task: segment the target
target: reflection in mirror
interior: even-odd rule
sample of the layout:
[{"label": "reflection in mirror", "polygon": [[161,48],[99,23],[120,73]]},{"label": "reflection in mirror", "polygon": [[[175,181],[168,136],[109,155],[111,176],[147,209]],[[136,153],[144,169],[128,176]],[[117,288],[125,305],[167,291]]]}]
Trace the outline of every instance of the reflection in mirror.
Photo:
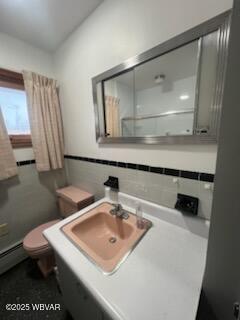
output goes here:
[{"label": "reflection in mirror", "polygon": [[193,128],[195,104],[197,74],[198,58],[198,40],[179,48],[141,65],[130,71],[110,79],[104,82],[105,116],[106,131],[108,137],[132,137],[178,135],[189,135],[193,133]]},{"label": "reflection in mirror", "polygon": [[197,119],[196,129],[199,133],[204,131],[209,132],[211,125],[212,108],[214,103],[214,93],[216,85],[217,76],[218,50],[218,42],[219,32],[217,31],[207,35],[202,38],[201,63],[201,70],[199,82],[199,91]]},{"label": "reflection in mirror", "polygon": [[[140,66],[135,68],[135,98],[136,102],[134,124],[135,122],[135,136],[141,136],[152,135],[156,136],[177,135],[188,135],[193,133],[193,125],[195,104],[198,57],[198,40],[172,51]],[[124,123],[128,120],[123,119]]]},{"label": "reflection in mirror", "polygon": [[123,74],[113,78],[104,82],[105,111],[105,118],[106,132],[108,137],[121,137],[123,130],[127,136],[133,136],[134,132],[134,127],[133,123],[127,124],[123,129],[121,119],[123,118],[130,117],[134,117],[135,113],[134,100],[134,74],[132,70]]}]

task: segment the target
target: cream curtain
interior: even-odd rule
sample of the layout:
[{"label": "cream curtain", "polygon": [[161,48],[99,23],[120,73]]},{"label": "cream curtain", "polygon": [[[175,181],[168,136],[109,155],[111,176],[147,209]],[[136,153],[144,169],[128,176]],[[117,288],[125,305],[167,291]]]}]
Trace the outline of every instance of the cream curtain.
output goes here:
[{"label": "cream curtain", "polygon": [[106,131],[110,138],[111,137],[118,137],[120,133],[119,126],[119,99],[115,97],[111,96],[106,96],[105,99],[106,122]]},{"label": "cream curtain", "polygon": [[32,72],[24,71],[23,72],[24,83],[27,96],[28,107],[32,141],[34,154],[35,156],[37,171],[49,171],[47,170],[62,168],[64,164],[63,157],[64,150],[63,133],[62,121],[56,81]]},{"label": "cream curtain", "polygon": [[1,110],[1,106],[0,109],[0,180],[3,180],[11,177],[17,175],[17,167],[11,144],[4,121],[3,116]]}]

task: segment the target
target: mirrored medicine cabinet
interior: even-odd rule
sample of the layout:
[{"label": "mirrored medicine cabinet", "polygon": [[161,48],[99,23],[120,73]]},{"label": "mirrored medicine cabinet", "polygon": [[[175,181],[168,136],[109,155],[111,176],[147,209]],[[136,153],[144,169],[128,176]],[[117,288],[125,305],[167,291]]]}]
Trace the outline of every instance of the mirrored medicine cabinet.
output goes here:
[{"label": "mirrored medicine cabinet", "polygon": [[92,79],[96,127],[96,138],[99,143],[139,143],[143,144],[198,143],[216,143],[218,136],[227,53],[230,12],[226,12],[214,18],[139,55],[134,57],[115,67],[97,76]]}]

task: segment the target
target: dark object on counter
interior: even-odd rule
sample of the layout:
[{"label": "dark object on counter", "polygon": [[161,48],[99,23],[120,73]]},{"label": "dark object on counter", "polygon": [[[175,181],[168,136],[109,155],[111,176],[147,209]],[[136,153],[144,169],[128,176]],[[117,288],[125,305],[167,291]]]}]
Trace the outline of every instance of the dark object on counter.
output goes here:
[{"label": "dark object on counter", "polygon": [[104,182],[104,185],[116,190],[119,190],[119,182],[117,177],[109,176],[108,180]]},{"label": "dark object on counter", "polygon": [[198,211],[198,206],[199,200],[198,198],[178,193],[177,196],[177,201],[175,205],[175,208],[183,213],[188,213],[193,215],[197,215]]}]

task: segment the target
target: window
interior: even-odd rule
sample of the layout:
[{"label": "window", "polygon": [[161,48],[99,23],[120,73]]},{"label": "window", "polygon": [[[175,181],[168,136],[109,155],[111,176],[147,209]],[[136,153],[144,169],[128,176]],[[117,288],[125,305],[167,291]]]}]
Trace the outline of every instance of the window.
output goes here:
[{"label": "window", "polygon": [[26,99],[26,95],[23,82],[22,74],[2,69],[0,69],[0,105],[7,130],[13,147],[16,148],[27,147],[31,146],[31,141],[30,130],[27,107]]}]

